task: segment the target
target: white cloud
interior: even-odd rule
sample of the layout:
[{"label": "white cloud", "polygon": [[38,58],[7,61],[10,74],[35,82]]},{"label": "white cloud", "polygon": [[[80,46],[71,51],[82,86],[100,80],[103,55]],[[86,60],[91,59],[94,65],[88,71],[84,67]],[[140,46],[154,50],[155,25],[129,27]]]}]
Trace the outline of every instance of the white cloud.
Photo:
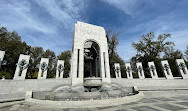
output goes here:
[{"label": "white cloud", "polygon": [[[22,33],[26,30],[30,29],[34,32],[39,32],[43,34],[43,35],[36,37],[32,35],[25,35],[21,36],[27,41],[25,42],[30,41],[31,45],[37,45],[56,50],[60,50],[56,47],[66,47],[71,45],[72,36],[74,25],[76,21],[81,19],[80,13],[83,13],[86,9],[86,3],[82,0],[35,0],[31,1],[38,4],[40,8],[39,9],[46,11],[48,15],[50,15],[54,20],[58,24],[54,24],[50,22],[41,22],[40,17],[36,18],[34,17],[33,13],[36,13],[31,9],[33,4],[29,1],[23,0],[13,0],[8,2],[6,1],[0,1],[0,22],[2,22],[2,26],[6,26],[8,29],[15,30]],[[183,27],[184,29],[178,27],[183,26],[188,23],[184,21],[177,21],[173,19],[179,15],[172,12],[166,13],[166,15],[159,15],[152,19],[147,19],[147,21],[141,22],[136,23],[137,19],[143,17],[147,18],[147,16],[141,16],[137,17],[139,14],[143,14],[144,10],[144,7],[139,8],[145,3],[151,3],[153,6],[152,0],[103,0],[104,2],[109,4],[121,10],[125,13],[131,15],[132,18],[136,25],[128,25],[124,27],[121,35],[126,38],[120,38],[120,44],[117,49],[121,57],[127,62],[131,57],[135,55],[136,52],[131,45],[133,42],[137,42],[142,34],[145,34],[151,31],[155,32],[156,36],[161,33],[171,33],[173,37],[170,40],[174,41],[177,49],[184,50],[188,42],[188,37],[185,35],[188,35],[188,27]],[[63,27],[63,30],[59,29],[59,25]],[[128,37],[126,34],[133,34]],[[66,41],[62,40],[62,39],[66,38]],[[25,39],[24,37],[29,37]],[[150,16],[152,15],[147,15]]]},{"label": "white cloud", "polygon": [[[169,41],[171,41],[175,43],[175,48],[178,49],[183,52],[185,51],[186,47],[188,44],[188,28],[185,24],[187,23],[183,21],[177,21],[173,19],[173,13],[169,13],[168,15],[164,16],[160,16],[147,22],[139,23],[135,26],[130,27],[124,31],[121,35],[124,35],[125,37],[126,38],[121,38],[119,47],[118,48],[118,52],[122,58],[126,61],[129,61],[133,55],[134,56],[136,54],[136,50],[131,46],[132,42],[136,42],[137,43],[140,38],[143,34],[147,34],[147,33],[152,31],[156,33],[155,34],[156,38],[159,34],[167,33],[172,34],[172,38],[166,39]],[[130,33],[132,34],[131,37],[127,37],[126,34],[130,34]],[[183,26],[183,30],[182,28]]]},{"label": "white cloud", "polygon": [[[9,31],[11,31],[15,30],[22,36],[22,40],[26,41],[29,45],[34,46],[39,46],[44,47],[44,50],[48,48],[53,50],[57,53],[60,53],[57,51],[62,51],[70,48],[67,47],[71,47],[73,31],[75,22],[80,19],[80,11],[85,11],[83,10],[85,3],[81,0],[77,1],[71,0],[34,0],[30,1],[20,0],[14,0],[12,1],[0,1],[0,16],[1,14],[0,21],[3,26],[7,27]],[[42,14],[39,17],[37,13],[41,13],[45,12],[45,16]],[[50,20],[49,19],[44,17],[47,16],[52,18]],[[49,22],[45,22],[42,20],[45,20]]]},{"label": "white cloud", "polygon": [[172,38],[169,39],[174,42],[177,49],[181,50],[183,53],[186,49],[187,44],[188,46],[188,29],[179,31],[171,32],[172,36]]},{"label": "white cloud", "polygon": [[150,2],[150,0],[102,0],[105,2],[111,5],[116,7],[117,8],[121,10],[125,13],[129,15],[133,16],[139,12],[141,12],[139,11],[143,9],[140,9],[140,6],[144,3]]},{"label": "white cloud", "polygon": [[[22,30],[26,28],[32,29],[45,34],[50,34],[57,33],[57,26],[56,28],[55,24],[51,24],[50,22],[46,23],[42,22],[38,16],[37,20],[34,16],[34,12],[35,13],[31,8],[33,4],[32,5],[31,1],[15,0],[16,1],[9,1],[11,2],[5,1],[0,1],[0,13],[4,14],[0,16],[4,17],[2,18],[4,19],[0,19],[2,23],[10,29],[17,30]],[[75,0],[36,0],[33,2],[35,2],[50,15],[56,20],[60,22],[63,26],[65,28],[71,30],[73,30],[74,26],[74,24],[79,18],[80,20],[80,14],[79,16],[80,11],[84,11],[82,10],[84,7],[84,2],[81,0],[73,1]],[[40,11],[40,8],[37,10]]]},{"label": "white cloud", "polygon": [[125,62],[129,62],[131,58],[132,57],[136,54],[136,50],[132,47],[132,42],[131,41],[125,42],[121,42],[120,40],[120,43],[118,47],[117,46],[117,51],[120,56]]},{"label": "white cloud", "polygon": [[39,6],[43,8],[53,17],[60,22],[63,23],[64,27],[69,28],[73,28],[73,24],[80,18],[79,12],[82,10],[83,10],[84,6],[84,2],[81,0],[76,0],[78,1],[72,0],[35,0],[36,4],[37,2]]},{"label": "white cloud", "polygon": [[25,30],[26,28],[37,31],[43,33],[48,34],[55,33],[55,27],[47,27],[47,25],[42,23],[34,18],[33,18],[32,14],[32,10],[30,8],[31,6],[29,2],[23,1],[17,2],[19,1],[13,1],[9,3],[4,3],[0,9],[1,13],[2,12],[4,11],[3,15],[4,19],[1,19],[1,22],[10,29],[17,30]]}]

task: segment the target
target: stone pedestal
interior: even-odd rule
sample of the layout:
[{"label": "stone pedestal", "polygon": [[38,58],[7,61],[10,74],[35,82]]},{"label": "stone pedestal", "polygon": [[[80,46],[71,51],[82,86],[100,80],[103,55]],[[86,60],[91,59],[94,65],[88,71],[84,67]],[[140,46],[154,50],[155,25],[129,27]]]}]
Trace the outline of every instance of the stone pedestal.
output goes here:
[{"label": "stone pedestal", "polygon": [[[47,58],[41,58],[39,69],[38,75],[38,79],[46,79],[47,75],[48,65],[49,61],[49,59]],[[43,70],[42,71],[43,64],[45,68],[46,66],[47,68],[47,69]]]},{"label": "stone pedestal", "polygon": [[[58,60],[57,64],[56,73],[56,79],[62,79],[63,78],[64,68],[64,60]],[[62,66],[63,69],[61,69]]]},{"label": "stone pedestal", "polygon": [[120,64],[118,63],[114,63],[115,73],[116,78],[121,78],[121,73]]},{"label": "stone pedestal", "polygon": [[[20,54],[16,69],[13,80],[25,80],[25,78],[27,71],[28,67],[27,69],[28,66],[27,66],[29,63],[30,57],[31,56],[27,55]],[[18,65],[23,61],[25,61],[25,63],[23,65],[23,69],[20,69],[22,68]]]},{"label": "stone pedestal", "polygon": [[102,84],[102,78],[95,77],[97,78],[84,78],[84,86],[101,86]]},{"label": "stone pedestal", "polygon": [[154,62],[148,62],[148,64],[150,72],[152,79],[158,79],[158,77],[156,69]]},{"label": "stone pedestal", "polygon": [[0,67],[1,69],[1,65],[5,54],[5,51],[0,51]]},{"label": "stone pedestal", "polygon": [[141,62],[137,63],[136,64],[138,73],[139,79],[144,79],[145,77],[143,69],[142,64]]},{"label": "stone pedestal", "polygon": [[26,91],[25,99],[31,99],[32,97],[32,91]]},{"label": "stone pedestal", "polygon": [[183,59],[176,59],[176,63],[178,68],[178,70],[183,79],[188,79],[188,70],[186,65]]},{"label": "stone pedestal", "polygon": [[126,72],[128,80],[129,79],[133,79],[132,70],[130,63],[125,63]]},{"label": "stone pedestal", "polygon": [[166,79],[174,79],[170,68],[169,64],[167,60],[165,60],[161,61],[161,63],[163,68],[163,72],[165,75]]}]

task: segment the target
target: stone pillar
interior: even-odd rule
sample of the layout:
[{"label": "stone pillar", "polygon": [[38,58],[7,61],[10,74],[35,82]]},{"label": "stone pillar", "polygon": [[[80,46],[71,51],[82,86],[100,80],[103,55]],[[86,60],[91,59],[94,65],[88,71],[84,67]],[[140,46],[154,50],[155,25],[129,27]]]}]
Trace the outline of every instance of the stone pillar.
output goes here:
[{"label": "stone pillar", "polygon": [[116,78],[121,78],[121,73],[120,64],[118,63],[114,63],[114,67],[115,73]]},{"label": "stone pillar", "polygon": [[154,66],[154,62],[148,62],[148,64],[150,72],[152,79],[158,79],[158,77],[155,65]]},{"label": "stone pillar", "polygon": [[25,78],[29,64],[30,57],[31,56],[27,55],[20,54],[16,69],[13,80],[25,80]]},{"label": "stone pillar", "polygon": [[5,51],[0,51],[0,69],[1,67],[5,53]]},{"label": "stone pillar", "polygon": [[[108,52],[104,52],[102,54],[101,61],[102,65],[101,63],[102,75],[102,82],[105,83],[110,84],[111,82],[110,74],[110,70],[108,69],[110,69],[109,62]],[[107,49],[105,50],[107,51]]]},{"label": "stone pillar", "polygon": [[39,69],[38,75],[38,79],[46,79],[47,75],[48,66],[49,60],[48,58],[41,58]]},{"label": "stone pillar", "polygon": [[80,49],[79,60],[80,60],[79,63],[79,80],[83,82],[84,74],[84,49]]},{"label": "stone pillar", "polygon": [[62,79],[63,78],[64,68],[64,60],[58,60],[57,62],[56,75],[56,79]]},{"label": "stone pillar", "polygon": [[96,77],[100,77],[98,75],[98,61],[96,57],[95,62],[95,66],[96,70],[95,68],[96,72]]},{"label": "stone pillar", "polygon": [[[74,79],[78,78],[77,77],[77,70],[78,64],[77,66],[78,62],[77,64],[78,60],[77,62],[78,57],[77,59],[78,51],[78,49],[74,49],[76,50],[72,52],[71,61],[71,70],[72,68],[71,72],[71,76],[72,74],[71,78]],[[74,80],[72,80],[72,81],[73,81]]]},{"label": "stone pillar", "polygon": [[[72,72],[72,86],[81,86],[83,85],[84,71],[84,51],[83,49],[79,49],[75,48],[72,54],[72,63],[71,65],[72,69],[71,74]],[[76,42],[76,45],[79,45],[76,47],[80,47],[80,45],[81,43]]]},{"label": "stone pillar", "polygon": [[125,63],[125,65],[127,76],[128,79],[133,79],[132,70],[130,63]]},{"label": "stone pillar", "polygon": [[109,59],[108,49],[106,49],[107,51],[105,54],[106,65],[105,63],[106,70],[106,74],[108,81],[108,83],[112,83],[111,82],[110,70]]},{"label": "stone pillar", "polygon": [[176,59],[176,63],[178,68],[178,70],[183,79],[188,79],[188,70],[185,63],[183,59]]},{"label": "stone pillar", "polygon": [[[84,62],[84,52],[83,52],[84,50],[79,49],[75,48],[72,54],[72,61],[71,59],[72,63],[71,65],[72,69],[71,71],[72,75],[72,86],[82,86],[83,84],[83,75],[84,69],[83,71],[84,67],[84,64],[83,66]],[[78,44],[77,41],[76,43]]]},{"label": "stone pillar", "polygon": [[94,76],[91,74],[93,74],[92,69],[92,62],[90,60],[90,77]]},{"label": "stone pillar", "polygon": [[169,64],[167,60],[165,60],[161,61],[161,63],[163,68],[163,72],[165,75],[166,79],[174,79],[170,68]]},{"label": "stone pillar", "polygon": [[101,67],[100,71],[101,69],[100,73],[101,71],[101,76],[103,80],[101,81],[105,82],[106,75],[105,72],[105,67],[104,60],[105,62],[104,57],[105,59],[104,54],[104,52],[101,52],[100,56],[101,54],[100,59],[101,57],[100,63]]},{"label": "stone pillar", "polygon": [[141,62],[137,63],[136,64],[138,73],[139,79],[144,79],[145,77],[142,64]]}]

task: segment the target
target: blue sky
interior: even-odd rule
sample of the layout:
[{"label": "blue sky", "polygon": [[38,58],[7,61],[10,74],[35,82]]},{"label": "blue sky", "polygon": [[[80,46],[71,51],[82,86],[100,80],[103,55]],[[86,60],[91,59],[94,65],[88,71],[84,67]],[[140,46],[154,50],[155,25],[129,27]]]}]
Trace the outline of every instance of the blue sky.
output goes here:
[{"label": "blue sky", "polygon": [[117,49],[118,54],[127,62],[136,52],[131,45],[133,41],[134,42],[138,42],[141,36],[151,31],[155,32],[156,36],[161,33],[168,33],[172,34],[172,38],[167,40],[175,42],[176,48],[184,52],[188,43],[188,0],[0,0],[0,20],[1,26],[5,26],[11,31],[17,31],[21,36],[23,41],[26,41],[29,45],[34,46],[40,46],[46,49],[54,50],[57,55],[62,51],[67,50],[72,50],[72,44],[74,24],[78,21],[80,21],[104,27],[106,30],[110,29],[114,31],[120,31],[119,41],[120,41],[119,45]]}]

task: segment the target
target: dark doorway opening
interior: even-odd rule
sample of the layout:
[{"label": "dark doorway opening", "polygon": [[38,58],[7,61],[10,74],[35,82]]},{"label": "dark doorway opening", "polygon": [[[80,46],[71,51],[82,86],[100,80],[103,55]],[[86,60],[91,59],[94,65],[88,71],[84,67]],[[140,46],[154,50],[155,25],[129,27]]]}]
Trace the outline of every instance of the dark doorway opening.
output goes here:
[{"label": "dark doorway opening", "polygon": [[92,41],[87,41],[84,45],[84,78],[91,77],[100,77],[100,51],[99,46],[96,42]]}]

